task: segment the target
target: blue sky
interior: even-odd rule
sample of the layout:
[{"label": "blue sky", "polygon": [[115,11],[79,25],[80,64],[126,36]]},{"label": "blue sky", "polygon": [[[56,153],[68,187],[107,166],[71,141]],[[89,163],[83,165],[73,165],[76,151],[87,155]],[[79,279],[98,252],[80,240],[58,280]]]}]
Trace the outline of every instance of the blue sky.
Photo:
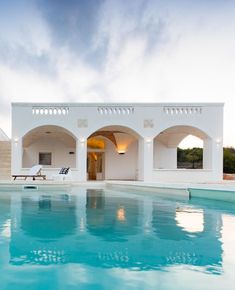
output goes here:
[{"label": "blue sky", "polygon": [[201,1],[171,0],[135,0],[131,1],[117,0],[16,0],[0,1],[0,120],[2,128],[10,135],[10,105],[11,101],[34,102],[46,101],[67,102],[214,102],[225,102],[225,133],[224,144],[235,146],[235,131],[232,126],[235,121],[235,17],[235,1],[227,0]]}]

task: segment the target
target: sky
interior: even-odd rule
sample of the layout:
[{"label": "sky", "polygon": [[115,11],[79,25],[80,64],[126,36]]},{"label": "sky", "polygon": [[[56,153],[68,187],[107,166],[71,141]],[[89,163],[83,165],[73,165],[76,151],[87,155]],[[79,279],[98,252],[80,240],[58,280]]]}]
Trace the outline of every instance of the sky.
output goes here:
[{"label": "sky", "polygon": [[235,146],[235,70],[235,0],[93,0],[0,0],[0,126],[10,137],[11,127],[11,102],[206,102],[224,102],[224,146]]}]

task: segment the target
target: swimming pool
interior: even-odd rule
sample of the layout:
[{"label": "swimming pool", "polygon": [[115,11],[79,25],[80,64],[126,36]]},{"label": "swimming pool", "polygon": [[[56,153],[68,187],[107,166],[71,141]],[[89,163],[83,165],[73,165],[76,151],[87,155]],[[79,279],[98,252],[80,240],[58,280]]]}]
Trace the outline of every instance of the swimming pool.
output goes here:
[{"label": "swimming pool", "polygon": [[179,289],[183,290],[234,289],[235,281],[234,271],[235,267],[235,204],[198,199],[186,200],[180,200],[160,197],[153,194],[128,193],[108,190],[78,188],[71,192],[37,191],[5,192],[0,193],[0,260],[1,290],[30,290],[41,289],[45,290],[84,289],[155,289],[162,290]]}]

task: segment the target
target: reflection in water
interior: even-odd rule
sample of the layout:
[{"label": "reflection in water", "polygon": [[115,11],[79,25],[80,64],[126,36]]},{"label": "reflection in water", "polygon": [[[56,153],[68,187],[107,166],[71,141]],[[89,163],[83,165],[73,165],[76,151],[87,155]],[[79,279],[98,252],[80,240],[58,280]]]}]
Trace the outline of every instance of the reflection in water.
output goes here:
[{"label": "reflection in water", "polygon": [[6,222],[2,224],[1,229],[2,227],[1,232],[1,236],[8,238],[12,237],[11,236],[11,220],[9,219],[7,220],[6,221]]},{"label": "reflection in water", "polygon": [[204,228],[204,214],[202,210],[189,208],[177,208],[176,211],[176,215],[175,219],[177,223],[178,226],[182,228],[187,232],[190,233],[194,233],[203,232]]},{"label": "reflection in water", "polygon": [[11,228],[10,209],[11,201],[9,195],[5,195],[4,197],[0,199],[0,242],[2,238],[10,238],[11,236]]},{"label": "reflection in water", "polygon": [[38,201],[34,201],[29,197],[22,198],[21,228],[27,235],[40,238],[52,239],[59,238],[64,236],[73,234],[76,228],[76,215],[75,210],[76,208],[74,199],[65,199],[63,194],[55,199],[48,195],[41,195]]},{"label": "reflection in water", "polygon": [[175,204],[163,203],[154,203],[153,210],[153,217],[152,224],[154,232],[155,232],[160,239],[170,240],[174,240],[178,241],[182,240],[186,240],[190,237],[186,234],[181,227],[177,226],[177,224],[175,219],[176,213],[176,209],[174,205]]},{"label": "reflection in water", "polygon": [[86,196],[87,208],[92,209],[103,209],[105,204],[105,202],[104,191],[102,190],[92,189],[88,189],[87,192]]},{"label": "reflection in water", "polygon": [[122,222],[124,222],[126,220],[125,213],[125,208],[121,206],[121,207],[118,208],[116,214],[118,220]]},{"label": "reflection in water", "polygon": [[77,226],[76,219],[76,207],[75,203],[76,199],[73,197],[70,198],[66,195],[40,195],[37,200],[35,196],[31,197],[21,197],[21,211],[17,225],[18,225],[12,232],[12,237],[10,245],[11,259],[11,263],[17,265],[25,263],[33,263],[46,264],[67,262],[63,243],[63,239],[74,235]]},{"label": "reflection in water", "polygon": [[[155,232],[164,245],[162,253],[163,255],[162,264],[187,264],[206,267],[205,271],[221,274],[222,253],[222,250],[220,238],[220,227],[218,227],[218,223],[220,220],[220,216],[213,215],[205,213],[200,209],[195,209],[187,207],[178,207],[171,203],[155,203],[153,213],[153,228]],[[187,228],[185,218],[189,222],[195,218],[191,227],[187,222]],[[206,224],[206,231],[204,228],[204,221]]]},{"label": "reflection in water", "polygon": [[[1,200],[0,207],[0,229],[1,235],[10,238],[10,263],[14,265],[33,264],[41,265],[74,263],[86,266],[94,266],[100,268],[124,268],[134,270],[165,270],[174,265],[190,265],[208,273],[221,274],[222,270],[221,211],[212,210],[205,206],[193,205],[192,202],[184,203],[141,196],[134,198],[130,193],[126,194],[108,193],[102,190],[87,190],[85,194],[70,195],[62,194],[40,194],[12,197],[12,205]],[[143,230],[147,222],[149,231]]]},{"label": "reflection in water", "polygon": [[137,200],[125,197],[121,197],[117,196],[113,197],[107,197],[103,191],[92,190],[88,189],[87,192],[86,219],[87,223],[87,228],[91,234],[98,236],[106,240],[111,241],[127,242],[127,236],[133,235],[137,233],[138,222],[139,214],[139,207],[140,205]]},{"label": "reflection in water", "polygon": [[40,196],[38,204],[39,210],[51,210],[51,197],[49,196],[45,196],[45,195],[41,197]]}]

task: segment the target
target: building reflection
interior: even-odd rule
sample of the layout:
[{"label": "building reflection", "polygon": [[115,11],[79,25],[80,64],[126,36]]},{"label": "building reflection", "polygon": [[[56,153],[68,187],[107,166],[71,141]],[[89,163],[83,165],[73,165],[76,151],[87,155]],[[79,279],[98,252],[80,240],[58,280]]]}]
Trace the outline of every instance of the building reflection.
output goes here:
[{"label": "building reflection", "polygon": [[[164,200],[156,202],[152,199],[140,198],[136,199],[127,195],[108,194],[101,190],[88,190],[82,195],[73,196],[63,195],[43,194],[36,196],[15,196],[11,202],[12,220],[9,227],[10,245],[10,263],[14,265],[31,264],[45,265],[63,263],[74,263],[97,267],[111,268],[115,267],[140,270],[149,270],[156,269],[161,270],[174,265],[184,265],[197,266],[205,272],[220,274],[222,270],[221,217],[221,211],[211,210],[206,206],[202,208],[198,204],[180,203]],[[8,219],[1,214],[1,226],[5,224]],[[148,225],[148,231],[145,230],[146,221]],[[80,230],[82,219],[83,231]]]},{"label": "building reflection", "polygon": [[21,223],[21,227],[25,234],[34,237],[42,238],[53,239],[59,238],[64,236],[74,234],[76,227],[76,214],[75,210],[76,206],[73,199],[68,199],[66,195],[62,195],[58,198],[54,199],[49,195],[41,195],[38,201],[35,201],[30,198],[22,198],[22,206]]},{"label": "building reflection", "polygon": [[74,235],[77,227],[76,212],[76,199],[65,194],[58,195],[56,196],[44,194],[36,197],[22,197],[21,200],[20,214],[17,221],[16,226],[12,231],[12,237],[10,245],[11,260],[11,264],[36,263],[46,264],[66,262],[66,250],[65,245],[61,242],[63,239],[68,240]]},{"label": "building reflection", "polygon": [[7,239],[11,237],[11,219],[9,215],[11,204],[11,199],[9,194],[5,193],[4,192],[4,196],[0,198],[0,241],[3,239],[7,238]]},{"label": "building reflection", "polygon": [[139,210],[140,204],[138,201],[127,197],[109,196],[105,196],[104,190],[96,190],[88,189],[86,194],[87,198],[86,209],[86,214],[87,230],[93,235],[98,236],[102,238],[107,241],[127,241],[128,236],[136,234],[138,229]]},{"label": "building reflection", "polygon": [[164,243],[161,254],[163,258],[161,262],[166,265],[177,264],[187,264],[204,267],[210,272],[215,272],[219,274],[222,269],[222,246],[220,229],[221,231],[221,216],[217,214],[193,207],[189,205],[177,206],[173,206],[167,203],[162,205],[155,203],[153,211],[153,219],[152,223],[153,229],[157,236],[159,245]]},{"label": "building reflection", "polygon": [[157,235],[160,239],[169,240],[176,240],[174,241],[187,240],[188,238],[187,233],[183,231],[183,229],[177,225],[175,218],[176,214],[176,208],[169,205],[169,203],[164,204],[154,203],[153,208],[153,213],[152,224],[153,230]]},{"label": "building reflection", "polygon": [[193,209],[189,207],[184,207],[186,208],[177,208],[176,210],[176,214],[175,219],[177,223],[177,225],[183,229],[183,231],[190,233],[199,233],[204,231],[204,214],[203,210],[199,209]]}]

